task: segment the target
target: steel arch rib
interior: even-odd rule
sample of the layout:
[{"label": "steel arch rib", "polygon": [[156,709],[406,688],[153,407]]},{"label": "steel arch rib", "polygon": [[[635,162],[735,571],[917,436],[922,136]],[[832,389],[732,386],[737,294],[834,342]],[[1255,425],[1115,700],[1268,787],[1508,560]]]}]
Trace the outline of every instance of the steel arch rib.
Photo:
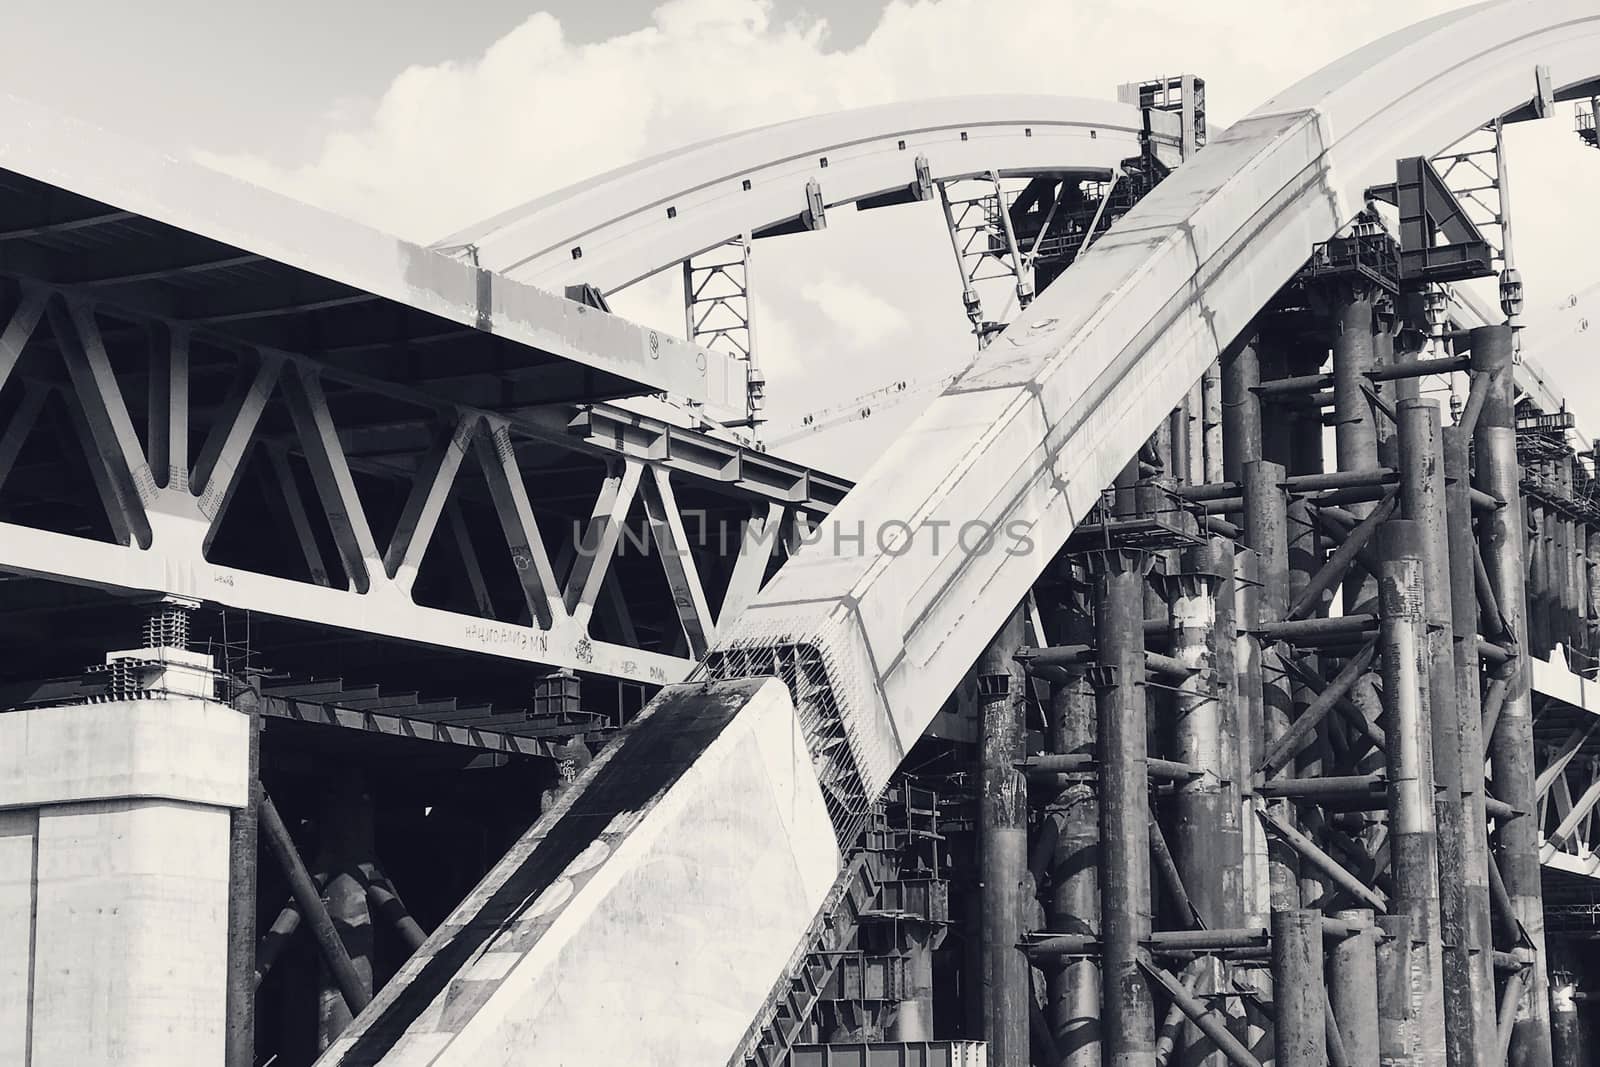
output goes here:
[{"label": "steel arch rib", "polygon": [[[470,248],[477,265],[548,289],[588,282],[607,294],[742,235],[793,222],[807,209],[807,183],[815,179],[829,209],[908,189],[918,181],[916,159],[925,158],[934,182],[997,172],[1003,176],[1070,174],[1105,177],[1140,152],[1144,115],[1133,106],[1073,97],[995,95],[924,100],[844,111],[770,125],[689,146],[592,178],[492,217],[435,243],[436,250],[459,253]],[[1177,117],[1156,112],[1157,135],[1177,144]]]},{"label": "steel arch rib", "polygon": [[[1073,268],[1071,285],[1054,285],[938,399],[823,524],[823,537],[789,562],[712,650],[803,646],[821,650],[829,664],[827,683],[865,790],[874,794],[1079,519],[1153,426],[1304,261],[1312,244],[1344,225],[1362,204],[1362,191],[1390,174],[1396,156],[1435,153],[1487,119],[1523,106],[1534,94],[1536,64],[1548,65],[1558,92],[1600,75],[1600,17],[1591,0],[1515,0],[1457,11],[1369,44],[1270,100],[1238,123],[1154,191]],[[743,1020],[758,1014],[826,891],[808,878],[802,857],[815,857],[819,814],[809,760],[802,751],[771,781],[791,805],[782,832],[742,856],[731,872],[716,868],[718,836],[681,814],[703,795],[726,792],[728,805],[755,797],[716,753],[738,725],[772,721],[772,682],[650,803],[616,814],[604,856],[577,858],[571,877],[539,876],[530,867],[546,841],[576,831],[570,809],[542,818],[322,1062],[370,1063],[392,1051],[441,1066],[545,1062],[583,1049],[592,1062],[724,1062],[744,1048]],[[907,522],[921,531],[978,518],[999,530],[1016,521],[1027,531],[1032,551],[902,551],[902,542],[878,543],[874,531]],[[727,689],[670,686],[616,743],[686,711],[735,699]],[[692,895],[654,895],[646,915],[637,911],[643,873],[670,858],[674,871],[701,862]],[[809,910],[752,873],[794,869]],[[480,976],[469,994],[416,979],[431,969]],[[615,775],[600,762],[578,784],[602,797]],[[679,967],[717,975],[709,984],[689,985]],[[495,946],[516,946],[518,958],[488,962]],[[610,967],[626,973],[625,1011]],[[781,950],[764,941],[774,930],[789,929]],[[524,901],[527,915],[507,912],[507,896]]]}]

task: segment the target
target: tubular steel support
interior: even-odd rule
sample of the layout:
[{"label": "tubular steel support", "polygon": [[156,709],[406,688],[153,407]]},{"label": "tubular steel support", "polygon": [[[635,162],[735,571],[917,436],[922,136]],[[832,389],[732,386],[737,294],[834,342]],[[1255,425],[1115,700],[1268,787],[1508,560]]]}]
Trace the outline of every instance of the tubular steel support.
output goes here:
[{"label": "tubular steel support", "polygon": [[[1051,812],[1059,814],[1059,828],[1049,866],[1050,893],[1045,918],[1050,929],[1092,934],[1100,929],[1099,873],[1100,856],[1098,795],[1093,776],[1086,774],[1065,784],[1050,805]],[[1047,1023],[1061,1057],[1055,1067],[1099,1067],[1101,1058],[1100,967],[1094,957],[1060,958],[1045,963]],[[1063,754],[1091,754],[1097,742],[1097,711],[1092,685],[1080,674],[1051,686],[1050,750]]]},{"label": "tubular steel support", "polygon": [[1356,934],[1338,940],[1331,945],[1328,972],[1330,1004],[1349,1067],[1376,1067],[1379,1063],[1378,1030],[1378,1008],[1376,978],[1376,932],[1373,911],[1359,909],[1337,912],[1335,918],[1360,928]]},{"label": "tubular steel support", "polygon": [[1148,1067],[1154,1060],[1155,1024],[1153,998],[1140,968],[1141,944],[1151,932],[1146,717],[1146,690],[1144,681],[1143,588],[1150,557],[1141,550],[1107,549],[1090,556],[1097,573],[1097,619],[1100,661],[1090,674],[1096,688],[1100,766],[1101,913],[1104,1062],[1109,1067]]},{"label": "tubular steel support", "polygon": [[1460,728],[1452,637],[1453,606],[1450,585],[1450,554],[1440,415],[1437,403],[1408,396],[1397,403],[1402,509],[1407,519],[1415,522],[1421,537],[1424,589],[1426,683],[1430,715],[1429,743],[1433,773],[1442,974],[1448,1061],[1452,1067],[1480,1067],[1481,1059],[1474,990],[1467,880],[1466,814],[1461,784]]},{"label": "tubular steel support", "polygon": [[[1289,573],[1286,507],[1280,486],[1285,470],[1279,463],[1259,461],[1246,465],[1243,475],[1247,539],[1258,560],[1258,588],[1255,596],[1257,617],[1249,622],[1251,629],[1261,629],[1266,622],[1281,620],[1287,610]],[[1259,744],[1272,747],[1290,728],[1291,692],[1276,645],[1259,645],[1262,700]],[[1276,910],[1299,906],[1298,866],[1294,851],[1275,838],[1268,846],[1272,908]],[[1280,822],[1292,820],[1292,809],[1281,801],[1272,807]],[[1287,767],[1277,777],[1289,776]]]},{"label": "tubular steel support", "polygon": [[1425,1064],[1444,1063],[1445,1039],[1434,796],[1434,775],[1430,742],[1429,663],[1424,601],[1426,587],[1422,523],[1407,519],[1390,521],[1379,540],[1383,566],[1379,594],[1382,617],[1382,668],[1388,767],[1390,867],[1395,881],[1395,913],[1407,915],[1417,948],[1411,967],[1412,1001],[1418,1012],[1419,1054]]},{"label": "tubular steel support", "polygon": [[[1482,411],[1474,433],[1474,486],[1504,501],[1505,508],[1480,518],[1480,536],[1486,568],[1514,645],[1525,658],[1529,646],[1526,620],[1520,470],[1516,448],[1512,330],[1505,325],[1473,329],[1470,342],[1475,372],[1488,380]],[[1511,1041],[1510,1061],[1513,1067],[1540,1067],[1551,1062],[1551,1048],[1538,827],[1534,819],[1514,819],[1500,828],[1496,840],[1496,858],[1518,918],[1532,943],[1535,955],[1528,970],[1526,994],[1519,999]],[[1523,812],[1536,810],[1530,670],[1521,669],[1510,679],[1497,725],[1487,740],[1498,797]]]},{"label": "tubular steel support", "polygon": [[1181,982],[1165,971],[1146,962],[1142,967],[1167,993],[1189,1019],[1210,1039],[1235,1067],[1263,1067],[1260,1063],[1230,1031],[1226,1023],[1200,1001],[1185,990]]},{"label": "tubular steel support", "polygon": [[1326,1067],[1327,1059],[1322,931],[1320,912],[1306,909],[1273,911],[1271,946],[1276,1012],[1275,1041],[1277,1067]]},{"label": "tubular steel support", "polygon": [[302,862],[287,828],[269,795],[263,789],[260,799],[260,827],[272,852],[287,876],[297,906],[309,923],[323,956],[351,1013],[359,1012],[370,999],[363,980],[356,970],[322,899],[321,893]]},{"label": "tubular steel support", "polygon": [[1221,355],[1223,476],[1227,481],[1237,483],[1243,480],[1243,471],[1248,464],[1261,459],[1261,400],[1257,392],[1261,382],[1258,340],[1248,332]]},{"label": "tubular steel support", "polygon": [[259,778],[260,740],[259,691],[254,684],[239,695],[235,707],[248,718],[248,794],[246,806],[230,813],[228,929],[229,933],[225,1055],[226,1067],[253,1067],[255,1056],[255,1001],[258,825],[261,789]]},{"label": "tubular steel support", "polygon": [[1029,1067],[1029,970],[1025,955],[1016,948],[1023,931],[1022,905],[1027,875],[1027,779],[1015,766],[1025,752],[1024,698],[1028,679],[1014,658],[1024,636],[1024,615],[1019,607],[1001,629],[979,661],[976,671],[981,701],[979,838],[983,927],[983,963],[986,1035],[992,1061],[999,1067]]},{"label": "tubular steel support", "polygon": [[1237,899],[1242,858],[1237,814],[1229,811],[1231,805],[1223,784],[1236,774],[1224,761],[1222,703],[1216,692],[1218,673],[1214,659],[1220,576],[1213,570],[1219,559],[1215,545],[1186,551],[1178,572],[1162,579],[1168,599],[1172,653],[1190,673],[1174,694],[1171,758],[1196,768],[1195,778],[1178,784],[1171,800],[1173,834],[1170,841],[1179,876],[1199,917],[1208,926],[1230,926],[1231,899]]}]

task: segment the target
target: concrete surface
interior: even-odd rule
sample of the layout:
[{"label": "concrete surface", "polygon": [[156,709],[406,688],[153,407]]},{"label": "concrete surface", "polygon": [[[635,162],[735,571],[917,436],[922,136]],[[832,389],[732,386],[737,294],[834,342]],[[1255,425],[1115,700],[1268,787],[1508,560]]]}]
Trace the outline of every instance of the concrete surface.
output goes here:
[{"label": "concrete surface", "polygon": [[668,1065],[725,1063],[828,892],[840,862],[833,831],[786,688],[776,680],[751,680],[667,688],[647,719],[636,721],[431,939],[320,1064],[354,1064],[585,1067],[592,1064]]},{"label": "concrete surface", "polygon": [[227,944],[229,810],[245,801],[247,720],[229,707],[199,699],[123,701],[0,713],[0,1064],[4,1067],[212,1067],[222,1061]]}]

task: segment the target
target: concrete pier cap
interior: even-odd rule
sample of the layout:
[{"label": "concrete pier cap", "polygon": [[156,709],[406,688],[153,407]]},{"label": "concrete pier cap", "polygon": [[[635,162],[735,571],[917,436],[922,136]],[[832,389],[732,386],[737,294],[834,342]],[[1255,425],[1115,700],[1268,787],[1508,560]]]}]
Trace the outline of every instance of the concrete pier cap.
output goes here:
[{"label": "concrete pier cap", "polygon": [[224,1053],[230,812],[247,803],[249,718],[211,697],[214,680],[209,657],[172,648],[111,654],[138,680],[132,698],[0,712],[0,1063],[40,1067],[94,1067],[221,1063]]}]

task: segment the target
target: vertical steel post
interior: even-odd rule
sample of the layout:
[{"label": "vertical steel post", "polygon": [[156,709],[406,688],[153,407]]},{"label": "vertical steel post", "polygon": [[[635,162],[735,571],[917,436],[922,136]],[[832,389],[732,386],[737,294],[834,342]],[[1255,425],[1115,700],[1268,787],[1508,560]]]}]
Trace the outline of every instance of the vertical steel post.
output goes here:
[{"label": "vertical steel post", "polygon": [[[1168,602],[1170,655],[1192,670],[1173,693],[1170,757],[1199,770],[1197,777],[1178,784],[1171,799],[1171,848],[1179,879],[1202,924],[1213,929],[1234,925],[1228,916],[1241,891],[1243,858],[1237,805],[1225,787],[1234,777],[1224,745],[1223,701],[1233,687],[1218,685],[1224,674],[1217,661],[1222,578],[1213,568],[1224,559],[1231,578],[1232,548],[1210,544],[1185,551],[1175,571],[1164,576],[1162,583]],[[1184,1047],[1195,1048],[1210,1043],[1192,1024],[1185,1028]],[[1206,980],[1212,992],[1222,985],[1214,969],[1196,980]],[[1226,653],[1226,674],[1232,675],[1231,632]],[[1209,1062],[1218,1067],[1224,1062],[1219,1054]],[[1231,625],[1231,604],[1225,614]],[[1230,583],[1225,596],[1233,596]]]},{"label": "vertical steel post", "polygon": [[1014,657],[1024,642],[1024,614],[1019,607],[1007,620],[978,661],[976,672],[981,704],[979,805],[980,895],[982,906],[983,975],[985,983],[985,1035],[995,1067],[1029,1067],[1029,971],[1027,957],[1018,946],[1023,932],[1023,899],[1028,878],[1026,778],[1015,766],[1025,756],[1025,698],[1027,677]]},{"label": "vertical steel post", "polygon": [[1224,899],[1229,890],[1224,881],[1226,871],[1233,865],[1222,834],[1229,821],[1223,809],[1223,782],[1230,774],[1222,764],[1220,703],[1214,692],[1213,631],[1216,623],[1218,575],[1211,571],[1212,553],[1208,547],[1184,551],[1178,571],[1161,578],[1168,601],[1170,654],[1192,671],[1174,692],[1171,758],[1195,767],[1199,776],[1178,785],[1172,798],[1173,831],[1170,840],[1173,856],[1186,892],[1206,927],[1221,927]]},{"label": "vertical steel post", "polygon": [[[1253,629],[1285,618],[1289,604],[1289,572],[1286,504],[1283,488],[1284,467],[1269,461],[1256,461],[1245,466],[1243,488],[1247,544],[1255,551],[1258,562],[1257,616],[1250,623]],[[1261,645],[1259,654],[1263,697],[1260,743],[1267,749],[1290,728],[1291,690],[1276,645]],[[1268,841],[1272,908],[1276,910],[1291,909],[1299,906],[1298,861],[1295,852],[1275,837]],[[1277,800],[1268,806],[1279,816],[1292,821],[1294,811],[1286,800]],[[1293,777],[1290,768],[1284,767],[1273,778]]]},{"label": "vertical steel post", "polygon": [[1242,481],[1244,465],[1261,459],[1261,402],[1256,390],[1261,380],[1257,337],[1247,333],[1231,345],[1221,356],[1222,394],[1221,418],[1224,479],[1236,482]]},{"label": "vertical steel post", "polygon": [[[327,792],[318,822],[320,833],[319,870],[327,871],[329,876],[322,892],[328,911],[368,1000],[373,992],[373,962],[374,942],[369,904],[361,867],[372,859],[374,849],[372,801],[359,774],[353,774]],[[318,1048],[325,1051],[349,1025],[355,1014],[326,963],[319,998]]]},{"label": "vertical steel post", "polygon": [[[1370,472],[1379,467],[1377,416],[1366,392],[1371,382],[1365,375],[1375,366],[1377,321],[1374,294],[1364,281],[1338,283],[1331,291],[1333,324],[1332,355],[1336,453],[1338,469],[1344,472]],[[1343,613],[1373,612],[1377,577],[1358,561],[1351,566],[1342,585]],[[1350,699],[1373,722],[1381,715],[1381,704],[1370,677],[1362,677],[1351,690]],[[1351,506],[1351,513],[1364,518],[1372,511],[1372,504],[1358,503]]]},{"label": "vertical steel post", "polygon": [[1474,540],[1468,438],[1453,426],[1442,431],[1444,453],[1446,526],[1449,548],[1452,643],[1456,695],[1458,758],[1458,789],[1462,799],[1462,884],[1465,901],[1465,934],[1474,1017],[1475,1045],[1485,1065],[1496,1045],[1492,915],[1490,902],[1488,845],[1483,774],[1485,752],[1481,713],[1481,665],[1479,653],[1479,610],[1475,587],[1476,544]]},{"label": "vertical steel post", "polygon": [[[1093,773],[1072,777],[1050,805],[1049,815],[1059,819],[1059,828],[1049,868],[1050,891],[1047,924],[1051,931],[1096,935],[1100,929],[1099,870],[1100,865],[1099,804]],[[1046,1014],[1052,1037],[1061,1056],[1055,1067],[1099,1067],[1101,1058],[1100,969],[1095,958],[1063,956],[1046,961]],[[1051,747],[1052,752],[1092,754],[1096,749],[1097,713],[1093,687],[1080,675],[1051,686]]]},{"label": "vertical steel post", "polygon": [[1438,1062],[1425,1055],[1421,1030],[1424,1020],[1413,995],[1417,985],[1417,946],[1413,943],[1411,917],[1406,914],[1379,915],[1376,921],[1380,934],[1376,947],[1377,996],[1379,1019],[1378,1037],[1380,1061],[1384,1067],[1417,1067]]},{"label": "vertical steel post", "polygon": [[1395,887],[1394,909],[1410,919],[1411,934],[1418,947],[1413,963],[1413,1003],[1419,1013],[1419,1062],[1430,1066],[1445,1063],[1445,1026],[1443,998],[1433,771],[1430,742],[1429,667],[1425,613],[1424,531],[1420,522],[1392,518],[1380,533],[1381,575],[1379,595],[1382,631],[1382,667],[1389,802],[1389,850]]},{"label": "vertical steel post", "polygon": [[[1263,643],[1259,633],[1253,629],[1261,616],[1259,603],[1261,588],[1259,555],[1250,547],[1238,546],[1235,553],[1235,671],[1237,709],[1233,766],[1236,784],[1233,793],[1240,818],[1244,853],[1244,889],[1238,906],[1245,924],[1261,929],[1269,925],[1271,910],[1271,867],[1268,838],[1260,819],[1255,816],[1254,797],[1246,794],[1253,768],[1266,750],[1263,744],[1264,694],[1262,661]],[[1249,997],[1240,1001],[1246,1015],[1244,1039],[1251,1049],[1272,1049],[1270,1019]]]},{"label": "vertical steel post", "polygon": [[1203,452],[1204,456],[1203,481],[1207,484],[1223,481],[1225,477],[1223,433],[1223,389],[1221,363],[1220,358],[1208,366],[1201,383]]},{"label": "vertical steel post", "polygon": [[1271,950],[1276,1018],[1275,1035],[1276,1063],[1279,1067],[1327,1067],[1324,978],[1321,913],[1311,908],[1273,911],[1271,930]]},{"label": "vertical steel post", "polygon": [[1600,666],[1600,528],[1586,527],[1584,568],[1586,595],[1585,625],[1590,656],[1583,672],[1587,677],[1596,677],[1596,668]]},{"label": "vertical steel post", "polygon": [[1101,915],[1104,1064],[1108,1067],[1151,1067],[1154,1061],[1155,1025],[1153,998],[1138,961],[1151,928],[1148,811],[1148,778],[1143,593],[1150,557],[1143,550],[1110,548],[1091,556],[1097,573],[1097,620],[1099,657],[1091,675],[1096,688],[1099,757],[1101,870]]},{"label": "vertical steel post", "polygon": [[1359,933],[1339,940],[1332,945],[1329,962],[1329,997],[1345,1050],[1348,1067],[1378,1067],[1380,1062],[1379,1045],[1378,997],[1376,979],[1376,950],[1377,934],[1372,910],[1358,909],[1337,912],[1335,918],[1365,929]]},{"label": "vertical steel post", "polygon": [[1244,795],[1254,767],[1264,753],[1264,689],[1262,663],[1263,641],[1253,629],[1260,617],[1259,596],[1261,588],[1259,555],[1250,547],[1240,547],[1235,554],[1235,676],[1237,707],[1236,751],[1233,763],[1245,853],[1245,896],[1241,904],[1248,925],[1265,928],[1270,918],[1270,867],[1266,834],[1250,807],[1253,802]]},{"label": "vertical steel post", "polygon": [[1371,471],[1378,466],[1376,417],[1365,391],[1371,384],[1366,374],[1375,367],[1375,313],[1373,296],[1364,284],[1342,283],[1334,301],[1333,384],[1336,422],[1336,445],[1339,470],[1347,472]]},{"label": "vertical steel post", "polygon": [[1586,1053],[1583,1021],[1578,1010],[1576,981],[1569,975],[1557,975],[1552,978],[1551,1009],[1553,1067],[1584,1067],[1593,1062]]},{"label": "vertical steel post", "polygon": [[1526,516],[1523,529],[1527,532],[1526,550],[1526,622],[1529,646],[1536,656],[1547,651],[1550,645],[1547,622],[1549,617],[1548,561],[1549,525],[1549,513],[1535,501],[1529,500],[1522,505]]},{"label": "vertical steel post", "polygon": [[[1518,654],[1528,655],[1519,465],[1516,447],[1512,330],[1504,325],[1477,328],[1470,333],[1473,372],[1489,376],[1485,401],[1475,428],[1474,487],[1501,499],[1503,506],[1479,520],[1485,567]],[[1537,819],[1525,817],[1506,821],[1496,834],[1496,858],[1517,915],[1534,948],[1527,988],[1519,1003],[1511,1040],[1511,1067],[1542,1067],[1552,1061]],[[1511,679],[1489,748],[1498,797],[1524,813],[1536,811],[1534,758],[1530,684],[1532,671],[1525,665]]]},{"label": "vertical steel post", "polygon": [[1437,842],[1437,879],[1447,1051],[1450,1067],[1480,1067],[1481,1055],[1477,1038],[1466,883],[1465,816],[1461,786],[1460,730],[1452,633],[1449,537],[1446,512],[1440,412],[1437,403],[1412,396],[1399,400],[1397,410],[1402,515],[1416,523],[1421,537],[1424,597],[1426,683],[1431,723],[1427,738],[1433,766],[1432,784]]},{"label": "vertical steel post", "polygon": [[[1099,893],[1099,802],[1093,771],[1070,776],[1046,809],[1046,817],[1057,821],[1057,834],[1048,868],[1047,927],[1053,931],[1097,935],[1100,928]],[[1046,1018],[1059,1058],[1051,1067],[1101,1067],[1100,968],[1096,958],[1064,956],[1046,961]],[[1049,749],[1056,753],[1093,755],[1097,746],[1097,707],[1093,687],[1080,671],[1050,687]],[[1067,641],[1092,645],[1094,629],[1088,610],[1074,610],[1068,615]]]},{"label": "vertical steel post", "polygon": [[1193,462],[1192,455],[1193,437],[1190,431],[1191,418],[1190,399],[1187,395],[1169,414],[1166,440],[1170,442],[1168,455],[1164,457],[1166,461],[1166,473],[1175,485],[1189,482],[1189,473]]},{"label": "vertical steel post", "polygon": [[1215,593],[1215,622],[1212,634],[1213,689],[1217,711],[1215,770],[1218,780],[1221,808],[1217,817],[1217,852],[1214,860],[1219,866],[1220,895],[1215,903],[1215,921],[1220,927],[1239,927],[1246,924],[1246,889],[1244,881],[1244,857],[1240,760],[1239,754],[1242,719],[1236,659],[1238,650],[1237,573],[1236,549],[1233,540],[1219,537],[1210,539],[1208,567],[1220,578]]},{"label": "vertical steel post", "polygon": [[1206,477],[1206,435],[1204,381],[1203,377],[1191,387],[1186,403],[1186,412],[1188,416],[1189,450],[1190,463],[1187,470],[1177,472],[1180,481],[1190,484],[1204,484]]},{"label": "vertical steel post", "polygon": [[257,927],[258,817],[261,793],[259,774],[260,746],[259,681],[239,693],[234,705],[247,719],[248,741],[248,793],[245,806],[231,812],[229,845],[228,960],[226,1007],[225,1067],[253,1067],[255,1056],[255,982]]}]

